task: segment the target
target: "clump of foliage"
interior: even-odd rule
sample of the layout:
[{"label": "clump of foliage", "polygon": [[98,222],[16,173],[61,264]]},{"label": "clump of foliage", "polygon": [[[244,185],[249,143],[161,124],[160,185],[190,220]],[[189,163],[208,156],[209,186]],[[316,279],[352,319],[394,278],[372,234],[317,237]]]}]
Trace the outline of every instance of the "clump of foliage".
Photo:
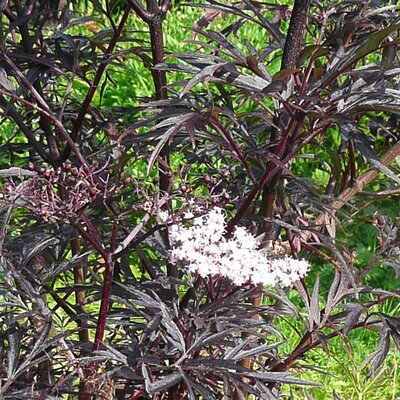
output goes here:
[{"label": "clump of foliage", "polygon": [[[399,278],[399,217],[379,214],[379,199],[398,195],[399,178],[392,163],[400,153],[399,128],[396,115],[400,113],[397,45],[400,22],[397,7],[389,2],[361,1],[315,2],[296,0],[293,7],[246,0],[228,4],[211,1],[188,5],[172,4],[170,0],[88,2],[73,4],[11,0],[2,4],[0,53],[0,105],[2,112],[3,139],[1,147],[0,318],[0,399],[78,398],[83,399],[271,399],[284,398],[282,387],[304,386],[304,391],[316,384],[297,377],[297,370],[308,367],[302,360],[316,347],[329,348],[330,340],[361,330],[379,330],[379,341],[366,360],[371,378],[381,368],[392,342],[400,348],[400,321],[384,304],[399,297],[398,287],[386,288],[384,280]],[[226,245],[237,231],[247,238],[257,237],[257,250],[274,260],[285,260],[288,275],[292,272],[289,260],[306,258],[313,263],[308,278],[301,272],[289,288],[255,285],[251,280],[236,282],[214,269],[215,257],[207,275],[185,265],[185,257],[176,257],[177,244],[169,233],[185,220],[190,227],[193,209],[201,218],[218,208],[229,218],[221,239]],[[164,47],[163,34],[167,17],[179,8],[201,11],[187,51],[178,53]],[[141,98],[133,108],[125,98],[112,98],[121,73],[129,74],[130,61],[139,59],[151,74],[154,91],[152,98]],[[367,262],[352,251],[349,225],[361,215],[367,201],[378,211],[362,222],[377,234],[374,256]],[[300,340],[287,352],[279,320],[294,320]],[[370,276],[381,267],[384,276],[372,286]],[[249,25],[255,37],[242,37]],[[141,20],[143,31],[132,30]]]}]

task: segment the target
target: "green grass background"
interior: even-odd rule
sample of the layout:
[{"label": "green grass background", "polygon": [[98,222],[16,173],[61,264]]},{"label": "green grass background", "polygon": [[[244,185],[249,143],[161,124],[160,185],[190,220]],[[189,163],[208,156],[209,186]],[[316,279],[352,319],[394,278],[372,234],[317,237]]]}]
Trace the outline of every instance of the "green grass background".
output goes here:
[{"label": "green grass background", "polygon": [[[316,400],[332,399],[335,391],[341,400],[393,400],[400,399],[400,386],[399,355],[393,346],[383,366],[374,377],[368,379],[368,358],[377,346],[378,332],[363,330],[353,331],[348,338],[338,337],[329,342],[328,351],[320,348],[310,351],[298,365],[294,373],[303,379],[318,383],[320,387],[307,389]],[[138,57],[131,57],[125,63],[126,68],[110,67],[109,70],[112,74],[113,82],[108,82],[102,98],[97,92],[94,103],[106,109],[115,106],[134,107],[140,104],[141,99],[154,93],[150,72]],[[356,252],[356,265],[365,266],[372,259],[377,243],[377,233],[368,220],[377,207],[374,203],[353,214],[339,232],[339,238],[345,241],[347,246]],[[191,39],[192,33],[190,29],[203,14],[202,9],[178,6],[172,9],[167,18],[164,26],[165,42],[170,62],[174,61],[173,54],[197,47],[187,42]],[[262,50],[264,33],[259,26],[245,24],[232,39],[245,51],[244,39],[249,40],[255,49]],[[369,284],[392,290],[400,287],[391,269],[377,266],[369,277]],[[298,332],[302,327],[293,328],[295,321],[281,318],[276,322],[286,341],[282,351],[290,353],[300,339]],[[293,163],[293,170],[324,184],[329,176],[329,171],[324,170],[319,162],[315,167],[299,159]],[[128,23],[133,39],[148,40],[146,25],[137,17],[132,15]],[[398,203],[391,201],[381,201],[378,205],[379,212],[385,215],[394,216],[398,215]],[[283,386],[284,398],[291,399],[307,399],[307,395],[302,388],[288,387]],[[313,279],[316,273],[329,282],[332,273],[331,267],[315,263],[313,272],[308,279]],[[88,88],[84,82],[75,80],[72,96],[79,100],[83,99]],[[400,315],[400,303],[393,300],[387,303],[379,311],[394,315]],[[233,17],[218,18],[210,24],[209,29],[219,31],[231,21]],[[271,75],[279,71],[280,59],[270,56],[267,67]],[[26,164],[23,156],[21,160],[0,159],[0,166]],[[146,166],[141,164],[132,172],[132,176],[144,176]],[[13,133],[12,127],[4,123],[2,130],[6,136],[11,137]],[[76,26],[64,32],[71,34],[77,34],[84,27]],[[169,82],[183,78],[178,74],[169,74]],[[274,0],[275,4],[292,3]],[[94,303],[90,307],[94,310],[99,306]],[[126,48],[131,47],[131,42],[126,42]],[[334,143],[335,131],[331,135]],[[308,363],[316,368],[310,369]]]},{"label": "green grass background", "polygon": [[[368,358],[376,347],[379,333],[363,329],[353,331],[348,338],[339,336],[329,342],[328,351],[318,348],[310,351],[298,365],[294,372],[300,378],[318,383],[320,387],[306,389],[317,400],[332,399],[335,391],[341,400],[393,400],[400,399],[400,388],[399,355],[394,346],[382,367],[374,377],[368,378]],[[139,105],[142,98],[153,95],[153,87],[150,73],[139,58],[133,57],[125,63],[126,68],[111,67],[113,82],[108,82],[100,105],[105,108],[116,106],[133,107]],[[345,241],[347,246],[357,253],[356,265],[365,266],[372,259],[377,243],[377,233],[369,222],[369,218],[376,208],[375,202],[348,218],[339,233],[339,238]],[[203,14],[203,9],[179,6],[173,8],[168,15],[164,25],[165,43],[169,63],[176,61],[174,54],[188,50],[202,51],[195,45],[189,43],[192,35],[191,29]],[[264,33],[260,26],[245,24],[231,40],[239,45],[242,51],[247,52],[244,41],[249,40],[254,48],[261,50],[264,45]],[[331,174],[317,162],[314,166],[300,158],[293,163],[293,169],[324,185]],[[283,352],[289,354],[300,339],[301,326],[292,327],[297,322],[289,319],[278,319],[277,324],[287,342],[283,347]],[[392,290],[400,287],[391,269],[377,266],[370,276],[368,284]],[[131,16],[128,25],[132,30],[135,39],[148,40],[147,28],[137,16]],[[309,399],[303,388],[283,387],[284,399]],[[308,279],[314,279],[316,272],[320,274],[323,281],[331,281],[332,267],[321,264],[314,264],[314,271]],[[394,216],[398,214],[398,205],[390,201],[380,201],[379,212],[385,215]],[[229,16],[216,18],[207,28],[220,32],[233,18]],[[379,310],[392,315],[400,315],[400,303],[392,300]],[[272,75],[280,70],[280,58],[273,55],[267,59],[267,70]],[[77,83],[74,88],[74,95],[81,99],[87,89],[84,84]],[[137,165],[137,171],[131,171],[133,176],[144,176],[145,165]],[[337,132],[332,132],[331,143],[326,147],[333,148],[338,146]],[[173,82],[184,77],[176,73],[172,73],[168,75],[168,82]],[[270,3],[290,5],[291,1],[275,1]],[[95,103],[100,104],[100,97],[97,93]],[[319,156],[323,159],[326,153],[322,150]],[[73,28],[70,32],[76,32],[78,28]],[[127,49],[132,44],[126,42]],[[313,370],[308,365],[314,366]]]}]

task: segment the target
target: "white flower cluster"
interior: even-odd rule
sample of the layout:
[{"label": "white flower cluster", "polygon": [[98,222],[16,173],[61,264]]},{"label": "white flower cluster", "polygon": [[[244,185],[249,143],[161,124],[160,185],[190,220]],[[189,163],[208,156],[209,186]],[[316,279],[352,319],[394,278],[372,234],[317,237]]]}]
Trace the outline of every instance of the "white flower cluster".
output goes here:
[{"label": "white flower cluster", "polygon": [[279,283],[285,286],[289,286],[294,282],[306,275],[310,265],[304,260],[297,260],[286,256],[282,258],[271,258],[259,249],[259,244],[256,238],[242,227],[236,228],[230,240],[224,237],[226,224],[222,208],[214,208],[207,214],[193,219],[193,225],[189,227],[179,224],[170,225],[169,231],[172,248],[170,252],[170,259],[172,263],[183,262],[191,272],[197,273],[201,276],[215,275],[227,277],[239,286],[250,282],[254,284],[273,285]]}]

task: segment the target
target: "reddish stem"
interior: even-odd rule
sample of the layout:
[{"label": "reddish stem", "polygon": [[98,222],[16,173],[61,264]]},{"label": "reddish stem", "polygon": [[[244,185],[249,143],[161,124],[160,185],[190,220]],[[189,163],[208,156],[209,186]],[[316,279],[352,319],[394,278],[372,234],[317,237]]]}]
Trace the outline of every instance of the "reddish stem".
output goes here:
[{"label": "reddish stem", "polygon": [[103,342],[110,301],[111,296],[112,286],[114,267],[114,261],[109,257],[105,262],[105,276],[103,284],[103,288],[101,302],[99,315],[94,344],[93,347],[93,351],[99,350]]},{"label": "reddish stem", "polygon": [[[125,10],[124,14],[117,29],[114,34],[104,55],[104,58],[97,70],[96,74],[90,87],[88,91],[79,113],[72,129],[71,135],[70,135],[73,141],[76,141],[80,130],[84,121],[85,117],[104,72],[109,62],[107,62],[112,54],[120,36],[124,27],[128,17],[131,9],[131,5],[128,5]],[[63,152],[61,159],[64,161],[68,158],[71,151],[71,146],[67,144]]]},{"label": "reddish stem", "polygon": [[232,136],[220,123],[216,117],[211,117],[211,122],[214,127],[228,142],[232,147],[238,158],[244,167],[250,179],[253,183],[256,183],[256,179],[250,167],[246,161],[242,151],[240,147],[235,141],[232,137]]},{"label": "reddish stem", "polygon": [[104,335],[110,303],[114,270],[115,263],[111,255],[115,251],[117,236],[117,232],[118,228],[116,223],[114,223],[111,236],[111,242],[110,251],[108,256],[105,260],[105,278],[104,278],[102,295],[100,309],[94,344],[93,351],[99,350],[103,342]]}]

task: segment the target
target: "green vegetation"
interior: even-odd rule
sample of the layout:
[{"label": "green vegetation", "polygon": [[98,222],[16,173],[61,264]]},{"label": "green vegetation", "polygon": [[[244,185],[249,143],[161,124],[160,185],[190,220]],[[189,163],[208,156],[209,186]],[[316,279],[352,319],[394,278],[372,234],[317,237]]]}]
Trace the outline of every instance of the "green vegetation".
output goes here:
[{"label": "green vegetation", "polygon": [[[44,400],[50,396],[69,400],[114,399],[190,400],[284,399],[400,400],[399,170],[398,33],[400,26],[397,5],[353,2],[295,0],[304,10],[293,10],[293,1],[202,2],[198,7],[162,0],[115,2],[110,0],[73,3],[65,12],[54,13],[53,5],[9,1],[1,18],[0,102],[1,116],[0,167],[0,399]],[[193,224],[193,217],[205,216],[214,206],[223,208],[228,221],[222,243],[240,226],[259,238],[259,245],[271,260],[289,257],[308,259],[312,268],[291,287],[255,287],[249,279],[239,288],[216,269],[204,276],[171,257],[171,249],[184,243],[171,243],[171,229],[179,224]],[[292,38],[287,33],[294,14],[304,21]],[[204,257],[212,255],[214,243],[209,243]],[[294,48],[284,48],[285,40]]]}]

